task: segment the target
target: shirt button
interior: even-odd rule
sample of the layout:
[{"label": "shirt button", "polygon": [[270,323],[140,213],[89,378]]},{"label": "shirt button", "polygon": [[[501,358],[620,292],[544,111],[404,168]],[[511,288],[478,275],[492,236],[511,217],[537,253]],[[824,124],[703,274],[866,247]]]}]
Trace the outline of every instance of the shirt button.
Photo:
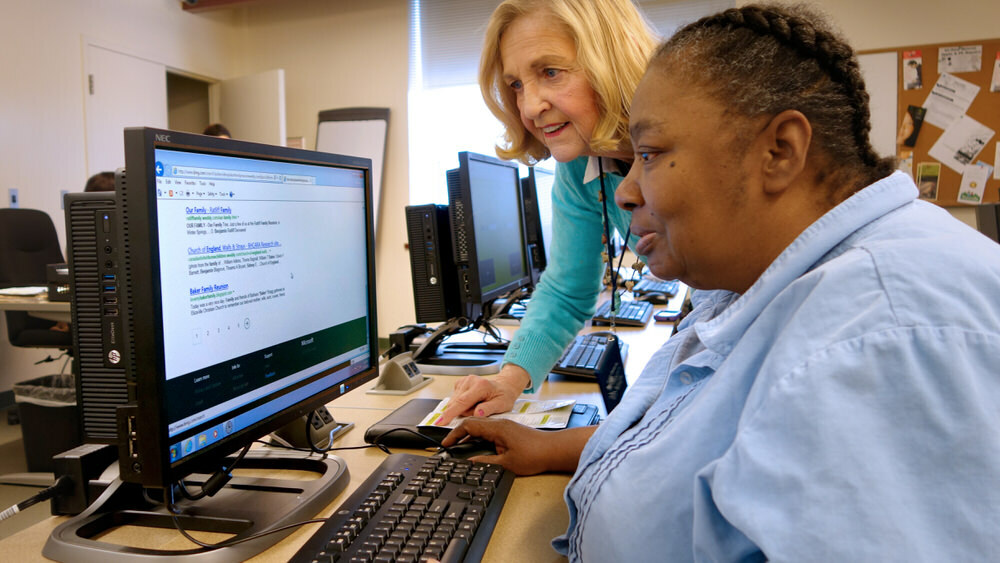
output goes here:
[{"label": "shirt button", "polygon": [[685,385],[689,385],[692,383],[693,379],[691,375],[687,372],[685,371],[680,374],[679,378],[681,382]]}]

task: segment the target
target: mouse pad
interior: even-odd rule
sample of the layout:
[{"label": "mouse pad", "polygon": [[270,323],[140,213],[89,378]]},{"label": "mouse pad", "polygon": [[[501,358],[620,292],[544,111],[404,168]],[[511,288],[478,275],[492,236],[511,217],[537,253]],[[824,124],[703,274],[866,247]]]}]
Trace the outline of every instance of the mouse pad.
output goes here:
[{"label": "mouse pad", "polygon": [[[422,434],[440,442],[451,429],[443,427],[418,427],[417,424],[439,403],[440,399],[415,397],[366,430],[364,438],[366,443],[374,443],[377,438],[380,443],[390,447],[421,449],[435,446],[434,442],[421,437]],[[577,403],[566,427],[590,426],[599,422],[599,413],[596,405]]]}]

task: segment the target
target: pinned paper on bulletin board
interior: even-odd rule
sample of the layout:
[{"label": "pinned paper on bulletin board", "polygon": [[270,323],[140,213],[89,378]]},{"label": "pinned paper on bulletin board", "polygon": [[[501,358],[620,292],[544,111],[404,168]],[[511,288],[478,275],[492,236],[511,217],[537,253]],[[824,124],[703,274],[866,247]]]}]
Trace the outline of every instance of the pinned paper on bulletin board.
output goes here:
[{"label": "pinned paper on bulletin board", "polygon": [[989,176],[991,167],[982,163],[966,165],[962,178],[962,182],[958,194],[958,202],[968,204],[979,204],[983,202],[983,197],[987,180]]}]

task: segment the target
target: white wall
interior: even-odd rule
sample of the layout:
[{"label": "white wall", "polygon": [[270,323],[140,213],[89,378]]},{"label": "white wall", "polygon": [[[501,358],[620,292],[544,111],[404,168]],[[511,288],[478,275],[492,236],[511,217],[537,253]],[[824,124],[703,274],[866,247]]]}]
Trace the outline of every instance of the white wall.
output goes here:
[{"label": "white wall", "polygon": [[[0,0],[0,143],[0,205],[8,207],[8,188],[18,188],[21,207],[45,210],[52,218],[61,236],[64,230],[60,190],[81,191],[88,176],[85,145],[82,37],[87,37],[105,46],[159,61],[170,67],[216,78],[227,78],[235,51],[231,46],[235,37],[232,12],[218,12],[204,17],[183,13],[177,0],[47,0],[40,2]],[[0,391],[10,390],[12,383],[58,371],[55,364],[34,367],[33,363],[49,354],[44,350],[12,348],[8,343],[5,323],[0,314]]]},{"label": "white wall", "polygon": [[[389,137],[383,174],[384,182],[376,250],[376,273],[379,335],[386,336],[401,325],[414,322],[414,313],[408,254],[403,246],[407,240],[404,209],[408,202],[407,100],[409,31],[407,0],[297,0],[293,1],[254,3],[247,7],[239,73],[250,73],[280,67],[285,69],[287,135],[304,136],[309,148],[315,148],[318,114],[323,110],[350,107],[385,107],[390,109]],[[336,267],[326,263],[317,267]],[[336,298],[333,290],[328,298]]]}]

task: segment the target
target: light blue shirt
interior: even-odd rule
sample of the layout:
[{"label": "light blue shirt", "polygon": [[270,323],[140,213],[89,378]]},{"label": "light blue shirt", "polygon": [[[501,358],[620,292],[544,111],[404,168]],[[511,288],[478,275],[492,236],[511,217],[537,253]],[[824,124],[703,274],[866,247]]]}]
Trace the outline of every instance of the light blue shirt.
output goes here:
[{"label": "light blue shirt", "polygon": [[[534,291],[526,313],[508,348],[503,362],[519,365],[530,374],[533,388],[542,382],[568,345],[595,311],[605,266],[601,258],[603,223],[602,203],[598,197],[601,189],[596,160],[582,157],[568,163],[557,163],[553,192],[552,247],[549,252],[550,258],[540,282]],[[609,159],[603,159],[607,197],[607,208],[612,234],[616,230],[624,236],[628,233],[631,215],[614,204],[614,193],[623,178]],[[630,247],[635,240],[628,240]]]},{"label": "light blue shirt", "polygon": [[1000,247],[936,206],[916,199],[917,190],[908,176],[897,173],[862,190],[811,225],[772,264],[746,293],[698,292],[695,310],[655,355],[619,405],[588,442],[566,494],[570,515],[570,529],[553,544],[573,561],[1000,561]]}]

